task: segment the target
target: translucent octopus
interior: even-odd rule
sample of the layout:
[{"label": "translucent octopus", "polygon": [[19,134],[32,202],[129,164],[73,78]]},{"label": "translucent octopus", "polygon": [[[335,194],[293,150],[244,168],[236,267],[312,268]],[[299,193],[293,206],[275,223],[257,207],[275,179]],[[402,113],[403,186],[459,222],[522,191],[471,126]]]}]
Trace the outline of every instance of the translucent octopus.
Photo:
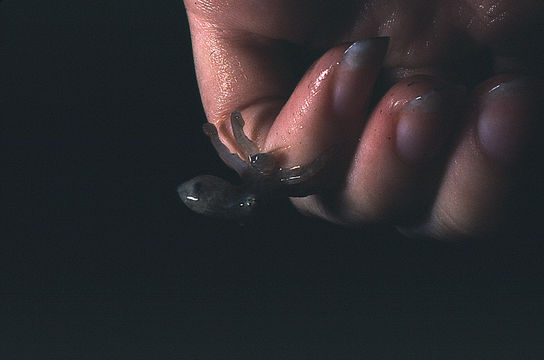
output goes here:
[{"label": "translucent octopus", "polygon": [[178,186],[178,193],[185,205],[194,212],[209,216],[231,219],[241,219],[255,215],[267,202],[283,197],[300,197],[309,195],[315,192],[315,187],[311,184],[313,180],[329,160],[331,151],[326,151],[307,165],[282,168],[279,164],[276,151],[260,152],[258,146],[246,136],[243,130],[244,121],[239,110],[231,113],[231,124],[235,140],[245,160],[233,153],[220,141],[216,127],[209,123],[203,125],[204,133],[209,136],[214,147],[223,161],[240,175],[242,181],[240,185],[234,185],[223,179],[210,175],[200,175]]}]

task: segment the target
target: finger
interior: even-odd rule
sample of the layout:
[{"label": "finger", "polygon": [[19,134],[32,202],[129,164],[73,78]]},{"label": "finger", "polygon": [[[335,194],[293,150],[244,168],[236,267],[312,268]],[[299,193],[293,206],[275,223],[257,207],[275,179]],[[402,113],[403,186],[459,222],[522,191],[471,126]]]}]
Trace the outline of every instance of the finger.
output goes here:
[{"label": "finger", "polygon": [[[296,56],[301,47],[290,45],[280,39],[286,39],[291,42],[305,42],[303,33],[311,28],[312,21],[325,14],[322,6],[309,6],[312,2],[263,2],[257,12],[251,10],[256,4],[240,1],[240,6],[221,6],[217,0],[209,3],[213,10],[207,9],[200,0],[194,3],[186,1],[186,5],[192,37],[196,69],[204,107],[208,120],[216,126],[221,140],[233,151],[242,152],[236,144],[229,122],[225,122],[233,110],[240,110],[246,122],[244,131],[262,152],[288,146],[305,136],[327,138],[329,134],[319,135],[331,126],[321,126],[327,122],[333,123],[333,116],[345,117],[350,114],[341,102],[348,97],[340,94],[347,92],[339,88],[333,91],[332,77],[333,69],[338,67],[339,78],[354,72],[347,66],[369,68],[358,73],[369,73],[358,78],[365,83],[359,86],[359,97],[366,101],[376,77],[388,43],[385,39],[375,41],[376,45],[368,46],[363,43],[353,47],[343,66],[337,66],[348,45],[340,45],[330,50],[315,62],[311,70],[299,81],[300,58]],[[309,162],[323,150],[321,142],[315,142],[315,151],[311,149],[307,140],[300,147],[303,151],[290,151],[282,152],[295,161]],[[309,109],[315,113],[313,119],[308,118],[304,124],[296,124],[302,131],[295,130],[294,125],[310,113]],[[352,128],[336,126],[330,134],[339,133],[342,128],[345,134]],[[324,102],[322,110],[318,109],[320,100],[336,95],[336,100],[332,102],[328,99]],[[327,116],[327,121],[314,121],[320,112]],[[332,115],[333,103],[344,110]],[[349,80],[337,83],[350,87]],[[352,104],[351,109],[354,113],[360,110]],[[291,156],[296,154],[305,154],[308,156]],[[286,23],[280,27],[277,22]],[[363,64],[365,56],[368,64]],[[301,19],[300,14],[308,15]]]},{"label": "finger", "polygon": [[261,119],[262,124],[256,124],[249,120],[244,131],[253,139],[257,137],[253,130],[257,128],[264,128],[276,115],[292,87],[291,74],[289,70],[288,58],[277,41],[262,37],[227,26],[221,27],[209,20],[199,12],[191,11],[190,3],[187,3],[196,72],[204,108],[208,120],[217,127],[221,140],[232,150],[237,150],[228,119],[232,111],[237,110],[243,111],[245,119]]},{"label": "finger", "polygon": [[376,222],[410,223],[422,218],[429,207],[440,180],[441,165],[448,150],[447,144],[455,129],[455,115],[463,93],[462,88],[449,86],[435,78],[428,76],[414,76],[400,81],[388,91],[371,114],[357,149],[343,189],[337,192],[294,200],[295,204],[302,210],[335,222],[354,225]]},{"label": "finger", "polygon": [[299,67],[301,63],[300,48],[292,44],[305,41],[305,34],[309,29],[316,7],[307,2],[279,2],[263,1],[258,3],[242,0],[235,2],[199,1],[185,1],[191,34],[196,73],[204,108],[208,121],[216,126],[221,140],[232,150],[238,150],[233,137],[228,119],[232,111],[241,110],[247,123],[244,130],[253,141],[260,145],[268,132],[268,129],[300,78]]},{"label": "finger", "polygon": [[504,75],[489,80],[474,94],[475,105],[469,115],[469,122],[451,158],[432,210],[428,219],[419,227],[412,229],[411,233],[446,239],[452,239],[488,235],[501,228],[500,223],[508,209],[506,201],[510,194],[520,194],[513,191],[514,180],[523,169],[515,164],[524,163],[523,159],[526,155],[524,151],[531,135],[530,130],[536,119],[536,97],[538,93],[529,79]]},{"label": "finger", "polygon": [[364,126],[370,96],[387,50],[389,38],[373,38],[354,43],[346,49],[346,46],[339,46],[330,50],[321,57],[304,76],[295,89],[272,125],[264,147],[269,150],[277,148],[290,148],[283,153],[282,164],[286,166],[300,165],[309,163],[327,149],[334,145],[356,141]]}]

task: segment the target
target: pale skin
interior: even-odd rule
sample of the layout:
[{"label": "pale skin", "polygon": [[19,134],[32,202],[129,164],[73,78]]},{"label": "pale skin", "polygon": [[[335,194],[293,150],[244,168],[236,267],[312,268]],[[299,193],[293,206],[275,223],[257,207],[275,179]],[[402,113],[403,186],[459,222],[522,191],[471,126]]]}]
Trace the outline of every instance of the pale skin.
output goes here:
[{"label": "pale skin", "polygon": [[[525,166],[526,148],[534,124],[542,119],[535,106],[540,102],[542,73],[533,54],[542,54],[542,40],[526,48],[526,36],[535,34],[544,13],[542,1],[344,1],[345,6],[307,1],[185,0],[191,32],[198,81],[207,120],[217,127],[221,141],[233,152],[240,152],[228,120],[233,110],[240,110],[246,122],[244,131],[263,153],[284,148],[281,159],[283,168],[310,163],[331,146],[340,143],[355,143],[346,167],[331,169],[340,173],[341,180],[321,194],[292,199],[293,204],[303,213],[348,226],[384,222],[392,224],[407,234],[448,240],[488,235],[500,230],[507,210],[504,200],[516,189],[513,175]],[[383,61],[375,56],[361,66],[343,66],[344,53],[351,42],[386,35],[391,39]],[[435,100],[429,106],[412,106],[430,93]],[[318,59],[309,67],[308,58]],[[322,54],[313,58],[309,54]]]}]

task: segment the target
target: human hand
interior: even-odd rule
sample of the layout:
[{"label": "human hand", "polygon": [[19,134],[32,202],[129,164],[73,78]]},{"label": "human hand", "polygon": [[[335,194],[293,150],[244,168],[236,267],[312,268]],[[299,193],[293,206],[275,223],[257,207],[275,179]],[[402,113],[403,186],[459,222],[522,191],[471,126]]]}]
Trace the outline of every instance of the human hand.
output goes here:
[{"label": "human hand", "polygon": [[[341,171],[342,181],[322,185],[328,189],[323,193],[292,200],[300,211],[346,225],[386,222],[396,225],[406,233],[445,239],[486,235],[497,231],[511,203],[505,199],[517,197],[516,180],[530,164],[526,152],[533,127],[539,118],[536,109],[540,97],[542,72],[537,66],[542,60],[542,41],[527,41],[528,35],[541,40],[542,32],[539,26],[544,10],[544,4],[536,0],[479,2],[455,1],[368,2],[346,1],[339,7],[336,2],[293,1],[198,0],[185,2],[190,24],[198,82],[207,119],[218,128],[222,141],[233,150],[237,149],[227,120],[234,109],[241,110],[247,123],[244,129],[263,151],[289,147],[282,160],[286,166],[308,163],[329,147],[338,143],[355,144],[348,165]],[[310,68],[308,61],[317,52],[325,52]],[[386,56],[387,40],[375,39],[351,43],[378,36],[391,37]]]}]

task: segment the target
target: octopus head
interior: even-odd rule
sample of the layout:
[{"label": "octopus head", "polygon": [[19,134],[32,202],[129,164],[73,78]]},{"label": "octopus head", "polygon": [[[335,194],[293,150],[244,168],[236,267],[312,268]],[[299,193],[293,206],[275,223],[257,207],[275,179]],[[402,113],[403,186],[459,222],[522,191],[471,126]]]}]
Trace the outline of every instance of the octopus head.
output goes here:
[{"label": "octopus head", "polygon": [[236,187],[221,178],[209,175],[201,175],[181,184],[178,188],[178,193],[181,199],[188,208],[197,213],[222,218],[242,218],[253,214],[257,204],[256,197],[252,194],[241,191]]}]

